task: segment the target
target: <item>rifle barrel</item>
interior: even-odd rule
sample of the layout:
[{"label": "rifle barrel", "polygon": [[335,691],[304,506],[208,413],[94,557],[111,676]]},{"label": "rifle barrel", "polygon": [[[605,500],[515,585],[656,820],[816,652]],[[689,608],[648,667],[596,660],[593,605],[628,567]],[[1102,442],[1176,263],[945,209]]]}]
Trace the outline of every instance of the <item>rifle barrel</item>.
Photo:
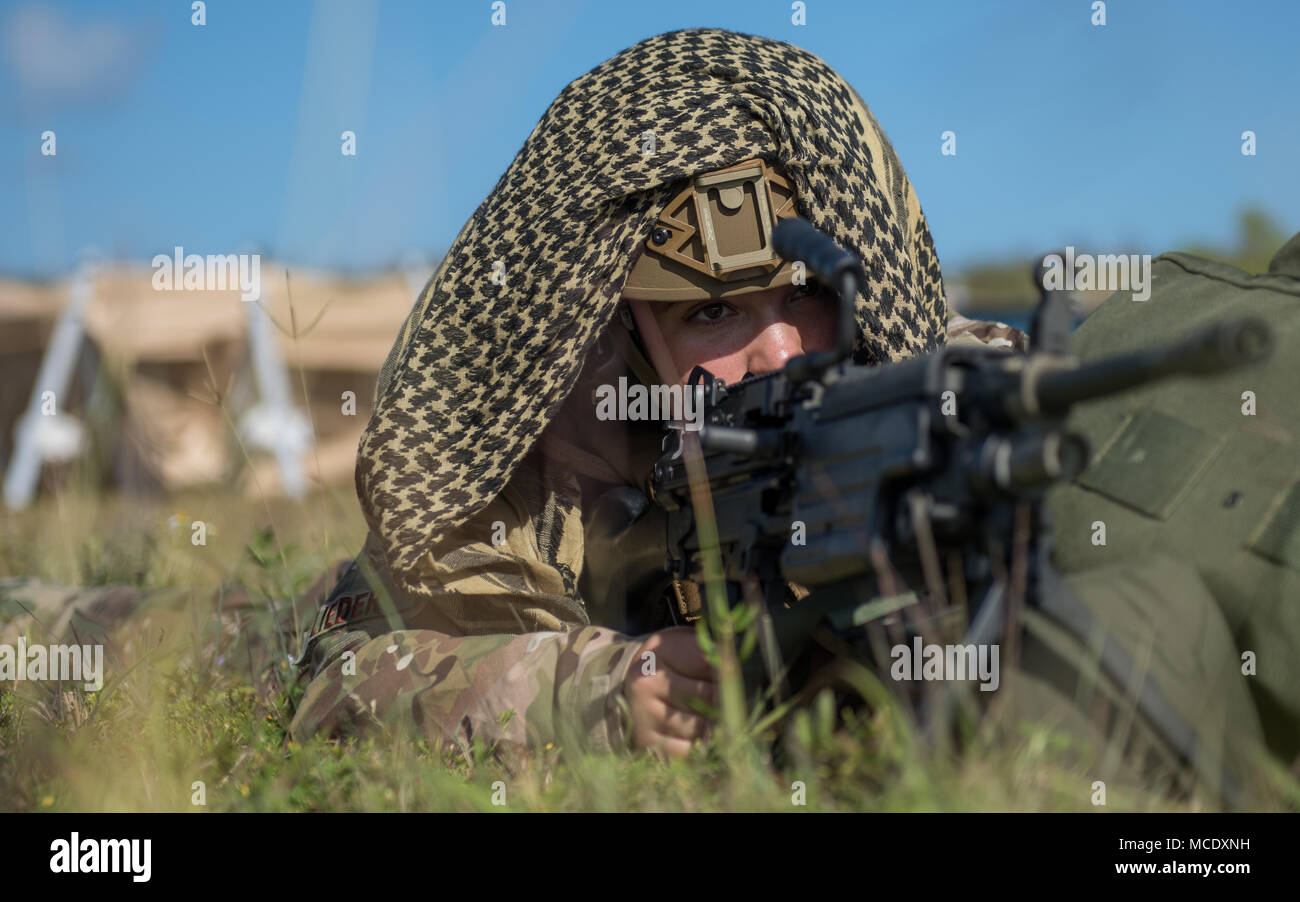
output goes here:
[{"label": "rifle barrel", "polygon": [[1272,334],[1265,322],[1252,316],[1211,323],[1179,341],[1149,349],[1107,358],[1069,370],[1046,370],[1039,375],[1035,389],[1040,409],[1051,414],[1064,413],[1075,403],[1119,392],[1162,378],[1174,375],[1214,375],[1265,359],[1272,350]]}]

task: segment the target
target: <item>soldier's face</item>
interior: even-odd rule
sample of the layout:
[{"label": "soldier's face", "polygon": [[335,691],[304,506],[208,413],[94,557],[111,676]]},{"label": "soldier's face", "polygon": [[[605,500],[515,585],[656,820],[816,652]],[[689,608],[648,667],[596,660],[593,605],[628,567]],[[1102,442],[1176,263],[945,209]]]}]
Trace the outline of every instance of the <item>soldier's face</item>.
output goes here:
[{"label": "soldier's face", "polygon": [[[832,350],[836,340],[837,314],[835,298],[810,282],[808,286],[779,286],[733,298],[672,303],[628,301],[640,332],[646,338],[660,376],[684,384],[695,366],[699,364],[730,385],[749,375],[781,369],[790,358],[811,352]],[[659,337],[667,354],[654,352]],[[671,373],[662,372],[666,366],[671,366]]]}]

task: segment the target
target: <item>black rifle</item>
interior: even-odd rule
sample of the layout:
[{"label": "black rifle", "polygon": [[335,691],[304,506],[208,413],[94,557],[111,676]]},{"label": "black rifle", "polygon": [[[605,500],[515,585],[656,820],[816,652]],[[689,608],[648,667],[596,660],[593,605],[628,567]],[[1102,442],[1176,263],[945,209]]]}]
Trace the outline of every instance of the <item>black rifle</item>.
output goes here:
[{"label": "black rifle", "polygon": [[[701,562],[719,558],[728,605],[760,596],[759,655],[746,666],[746,685],[767,684],[781,697],[804,687],[814,671],[814,648],[854,654],[880,668],[885,630],[897,642],[942,620],[970,645],[993,643],[1003,637],[1010,607],[1033,605],[1080,634],[1089,627],[1082,605],[1068,605],[1050,563],[1050,531],[1042,496],[1051,485],[1081,473],[1090,458],[1086,441],[1064,428],[1070,406],[1171,376],[1215,374],[1266,357],[1272,336],[1263,321],[1246,318],[1212,324],[1174,343],[1080,365],[1068,356],[1070,319],[1063,296],[1045,290],[1033,324],[1034,350],[1028,355],[975,346],[944,345],[924,356],[878,367],[852,364],[855,296],[865,283],[860,262],[802,219],[780,222],[773,243],[785,259],[799,260],[840,298],[840,329],[837,350],[790,359],[784,369],[727,385],[698,366],[689,381],[705,394],[704,425],[697,433],[670,430],[652,478],[653,499],[666,513],[667,570],[673,577],[701,581]],[[644,542],[628,524],[639,519],[664,530],[660,517],[643,517],[644,505],[618,496],[599,521],[619,553],[662,554],[663,544]],[[707,478],[713,529],[696,512],[683,451],[697,439]],[[1102,662],[1118,677],[1131,667],[1120,650],[1110,647]],[[1177,718],[1155,711],[1167,735],[1179,733]],[[791,604],[791,582],[812,592]]]}]

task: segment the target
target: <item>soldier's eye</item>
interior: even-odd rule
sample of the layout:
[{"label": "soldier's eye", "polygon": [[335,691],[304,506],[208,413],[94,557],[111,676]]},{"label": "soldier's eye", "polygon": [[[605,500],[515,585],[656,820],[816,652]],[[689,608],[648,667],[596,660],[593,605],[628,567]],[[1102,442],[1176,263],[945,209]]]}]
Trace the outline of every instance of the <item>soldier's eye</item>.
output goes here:
[{"label": "soldier's eye", "polygon": [[690,312],[686,318],[688,322],[703,323],[707,324],[719,322],[728,316],[730,309],[727,304],[719,302],[709,302],[695,308]]}]

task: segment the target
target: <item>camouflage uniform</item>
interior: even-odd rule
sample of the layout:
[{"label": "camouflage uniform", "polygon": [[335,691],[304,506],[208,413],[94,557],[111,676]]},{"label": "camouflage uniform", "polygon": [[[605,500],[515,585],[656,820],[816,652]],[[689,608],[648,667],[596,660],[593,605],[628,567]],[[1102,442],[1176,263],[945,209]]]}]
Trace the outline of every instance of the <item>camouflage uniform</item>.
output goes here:
[{"label": "camouflage uniform", "polygon": [[974,341],[992,348],[1025,353],[1029,351],[1029,336],[1020,330],[1011,327],[1004,323],[993,321],[976,321],[954,312],[948,318],[947,343],[952,344]]},{"label": "camouflage uniform", "polygon": [[[625,724],[617,690],[634,661],[635,642],[607,628],[591,625],[583,604],[575,598],[576,576],[582,569],[582,530],[574,507],[558,518],[547,494],[577,487],[548,484],[536,454],[482,513],[440,541],[428,560],[430,584],[439,590],[436,600],[414,599],[397,589],[372,538],[320,608],[304,639],[303,664],[312,678],[291,727],[294,736],[345,731],[369,721],[408,715],[433,741],[456,740],[464,751],[473,737],[517,751],[567,739],[594,750],[609,751],[624,746]],[[559,733],[569,723],[578,734],[564,738]]]},{"label": "camouflage uniform", "polygon": [[[582,507],[554,504],[556,493],[589,499],[611,483],[579,478],[571,469],[541,451],[531,455],[504,491],[478,515],[444,539],[427,559],[427,581],[439,589],[433,602],[403,594],[388,573],[373,537],[320,608],[304,636],[302,662],[309,684],[290,729],[295,737],[353,732],[370,724],[402,722],[433,742],[454,742],[463,752],[475,736],[509,757],[561,742],[601,753],[626,748],[627,722],[620,689],[642,640],[592,623],[590,610],[574,593],[584,564]],[[1023,350],[1028,343],[1023,333],[1002,323],[974,321],[954,315],[950,340]],[[698,591],[688,582],[663,598],[641,600],[653,612],[678,610],[684,623],[699,608]],[[661,619],[656,627],[672,625],[672,619]]]}]

